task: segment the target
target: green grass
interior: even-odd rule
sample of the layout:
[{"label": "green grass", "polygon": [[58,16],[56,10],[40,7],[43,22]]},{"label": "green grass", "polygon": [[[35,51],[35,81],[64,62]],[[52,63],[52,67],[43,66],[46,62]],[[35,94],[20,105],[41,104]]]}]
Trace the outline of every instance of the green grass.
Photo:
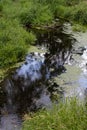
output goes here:
[{"label": "green grass", "polygon": [[36,4],[32,4],[31,8],[21,13],[20,17],[21,21],[22,24],[26,26],[33,25],[37,25],[35,26],[40,25],[51,23],[53,19],[53,15],[51,11],[52,10],[50,10],[48,5],[43,5],[39,3],[38,4],[34,5]]},{"label": "green grass", "polygon": [[0,67],[5,67],[15,64],[13,63],[17,63],[17,62],[22,60],[26,53],[27,53],[29,45],[33,43],[36,38],[35,37],[33,33],[32,32],[28,32],[24,29],[23,28],[19,23],[18,20],[14,19],[16,20],[11,20],[11,21],[7,19],[3,18],[1,18],[0,27],[1,27],[0,36]]},{"label": "green grass", "polygon": [[[33,26],[33,27],[37,27],[46,25],[46,26],[50,24],[51,25],[54,19],[58,17],[64,19],[65,19],[71,22],[71,21],[75,22],[75,26],[73,26],[73,30],[78,31],[84,30],[85,31],[87,27],[87,2],[83,0],[59,0],[28,0],[30,1],[22,0],[1,0],[0,3],[0,68],[11,66],[13,64],[23,59],[29,49],[28,49],[32,43],[33,45],[36,39],[36,38],[34,33],[29,31],[29,28]],[[82,24],[83,26],[84,24],[85,28],[81,27]],[[11,55],[9,58],[9,54]]]},{"label": "green grass", "polygon": [[3,68],[10,67],[20,61],[22,61],[28,51],[28,49],[30,46],[30,45],[34,43],[36,39],[36,37],[34,33],[30,31],[28,32],[23,26],[20,22],[20,14],[26,10],[27,9],[28,9],[31,4],[29,1],[27,8],[26,5],[22,3],[22,1],[5,0],[1,0],[0,3],[0,69]]},{"label": "green grass", "polygon": [[25,116],[24,120],[25,119],[22,130],[87,130],[87,110],[85,106],[84,105],[84,104],[77,102],[79,101],[75,99],[72,99],[68,100],[64,101],[66,102],[60,103],[52,108],[53,109],[47,110],[42,110],[38,112],[33,114],[25,115]]},{"label": "green grass", "polygon": [[25,56],[29,49],[30,45],[34,44],[36,38],[35,34],[27,29],[31,23],[31,25],[33,25],[37,26],[38,25],[45,25],[52,22],[53,18],[53,15],[48,5],[43,5],[39,2],[36,2],[36,5],[34,0],[27,1],[25,0],[17,0],[19,1],[11,0],[1,0],[0,3],[0,68],[9,67],[18,62],[22,60]]},{"label": "green grass", "polygon": [[82,33],[86,32],[87,28],[87,26],[86,26],[79,24],[75,23],[77,24],[74,23],[72,27],[73,31],[78,32],[84,32]]},{"label": "green grass", "polygon": [[62,2],[61,3],[56,5],[56,6],[53,7],[53,4],[52,7],[53,9],[55,13],[54,12],[55,16],[56,17],[60,17],[61,19],[61,17],[71,22],[73,21],[74,22],[81,25],[82,24],[83,25],[87,25],[87,2],[83,0],[65,0],[65,2],[62,0]]}]

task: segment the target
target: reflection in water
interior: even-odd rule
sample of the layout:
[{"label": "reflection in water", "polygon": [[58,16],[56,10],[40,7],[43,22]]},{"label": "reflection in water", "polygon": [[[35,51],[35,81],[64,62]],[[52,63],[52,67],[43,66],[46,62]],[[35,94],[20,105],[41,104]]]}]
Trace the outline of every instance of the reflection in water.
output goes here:
[{"label": "reflection in water", "polygon": [[81,76],[80,74],[79,80],[79,84],[82,89],[86,89],[87,87],[87,75],[82,74]]},{"label": "reflection in water", "polygon": [[[20,127],[19,124],[17,124],[13,126],[12,122],[13,118],[14,118],[14,122],[18,122],[19,119],[16,117],[15,119],[14,117],[15,115],[13,114],[17,113],[21,113],[20,114],[31,111],[34,111],[40,108],[45,107],[50,107],[51,105],[50,93],[49,92],[47,89],[48,79],[50,78],[50,74],[47,66],[45,66],[44,59],[45,61],[45,57],[41,54],[41,55],[38,53],[32,53],[28,55],[27,56],[25,62],[21,67],[17,69],[13,75],[11,75],[7,78],[5,80],[2,84],[3,89],[4,87],[4,92],[5,98],[1,108],[0,111],[3,116],[1,118],[1,130],[12,130],[12,126],[16,130]],[[5,124],[6,126],[3,125]],[[6,125],[5,123],[6,121]]]},{"label": "reflection in water", "polygon": [[[50,103],[50,99],[49,96],[50,96],[47,90],[46,85],[48,80],[50,76],[50,74],[48,70],[47,66],[45,66],[44,61],[44,56],[43,58],[40,54],[36,54],[32,53],[27,56],[24,64],[18,69],[16,71],[14,74],[5,80],[4,85],[6,96],[6,103],[4,107],[6,108],[9,113],[18,112],[23,112],[27,110],[28,111],[35,110],[40,107],[46,104],[46,106]],[[40,100],[41,98],[41,102]],[[39,104],[41,105],[38,105]]]},{"label": "reflection in water", "polygon": [[[40,32],[36,30],[37,35],[38,39],[36,43],[36,45],[42,48],[43,49],[44,47],[49,49],[48,50],[48,51],[46,55],[46,61],[50,66],[50,68],[53,67],[51,68],[56,67],[54,68],[58,69],[62,68],[64,63],[69,61],[72,57],[71,52],[73,45],[74,44],[76,40],[74,38],[73,39],[71,35],[64,33],[63,28],[64,27],[59,27],[61,28],[57,28],[53,30],[44,31],[43,30],[41,34]],[[57,71],[58,71],[58,70],[54,70]]]},{"label": "reflection in water", "polygon": [[69,34],[65,34],[63,31],[62,26],[61,28],[57,28],[53,30],[52,28],[52,30],[44,31],[41,33],[38,31],[36,31],[38,39],[36,44],[42,46],[44,45],[47,49],[48,47],[48,49],[50,53],[50,55],[61,54],[62,53],[61,59],[62,58],[64,58],[66,53],[70,53],[73,45],[74,42],[75,44],[75,39],[73,38]]},{"label": "reflection in water", "polygon": [[21,130],[20,127],[21,129],[20,125],[21,127],[21,119],[15,114],[9,114],[11,115],[7,115],[1,116],[1,117],[0,121],[1,119],[0,123],[1,121],[0,130]]}]

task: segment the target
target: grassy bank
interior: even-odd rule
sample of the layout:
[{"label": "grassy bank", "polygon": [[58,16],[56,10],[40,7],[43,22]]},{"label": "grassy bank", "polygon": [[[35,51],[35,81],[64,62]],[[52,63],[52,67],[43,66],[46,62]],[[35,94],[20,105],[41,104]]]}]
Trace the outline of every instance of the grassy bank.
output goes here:
[{"label": "grassy bank", "polygon": [[[56,4],[54,7],[53,4],[51,8],[53,9],[53,10],[55,17],[58,17],[62,19],[66,19],[64,20],[71,22],[69,23],[73,23],[73,27],[74,31],[86,31],[87,29],[87,1],[83,0],[61,0],[62,1],[58,3],[60,4]],[[59,0],[57,1],[58,2]]]},{"label": "grassy bank", "polygon": [[[73,21],[76,23],[74,27],[73,26],[74,30],[81,30],[81,28],[80,24],[86,26],[87,24],[87,2],[83,0],[59,0],[28,0],[30,1],[22,0],[1,0],[0,3],[0,68],[8,67],[9,66],[13,65],[18,62],[22,60],[26,54],[30,45],[35,42],[36,38],[34,33],[29,30],[32,26],[47,26],[52,23],[55,18],[60,18],[65,19],[71,22]],[[79,27],[78,25],[77,23],[79,23]]]},{"label": "grassy bank", "polygon": [[2,68],[6,68],[11,66],[20,61],[22,61],[25,56],[27,52],[29,47],[36,39],[35,35],[31,32],[28,32],[23,26],[20,22],[20,20],[18,18],[18,13],[20,13],[19,8],[21,8],[17,6],[20,4],[10,0],[1,0],[0,3],[1,10],[0,11],[0,69]]},{"label": "grassy bank", "polygon": [[59,103],[56,107],[55,105],[52,109],[48,110],[42,110],[34,114],[26,115],[25,114],[25,119],[24,123],[23,128],[22,130],[86,130],[87,128],[87,110],[85,106],[83,104],[79,103],[78,102],[76,99],[72,99],[70,100],[66,100],[65,102],[61,103]]}]

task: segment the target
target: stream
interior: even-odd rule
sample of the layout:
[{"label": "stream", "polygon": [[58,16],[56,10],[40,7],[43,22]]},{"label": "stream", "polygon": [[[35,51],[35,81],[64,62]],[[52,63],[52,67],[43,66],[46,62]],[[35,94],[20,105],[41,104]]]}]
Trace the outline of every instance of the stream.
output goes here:
[{"label": "stream", "polygon": [[86,35],[87,37],[87,32],[83,33],[76,33],[72,31],[71,26],[69,23],[65,23],[59,27],[54,28],[46,30],[39,30],[33,29],[34,33],[36,33],[37,37],[37,40],[35,45],[36,51],[31,50],[29,54],[28,53],[23,64],[18,68],[8,73],[8,75],[0,84],[0,130],[21,130],[22,122],[23,122],[22,117],[25,113],[33,111],[33,112],[39,110],[37,109],[45,108],[49,108],[52,106],[52,102],[54,102],[58,103],[58,101],[63,99],[63,98],[75,96],[82,100],[84,100],[87,94],[87,42]]}]

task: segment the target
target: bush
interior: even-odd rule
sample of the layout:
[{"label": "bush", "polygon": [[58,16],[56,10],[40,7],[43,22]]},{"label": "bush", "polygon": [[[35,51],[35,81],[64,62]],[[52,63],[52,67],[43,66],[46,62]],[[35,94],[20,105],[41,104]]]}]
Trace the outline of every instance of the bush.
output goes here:
[{"label": "bush", "polygon": [[86,130],[87,128],[87,111],[84,105],[80,103],[80,105],[77,100],[73,99],[69,100],[71,101],[67,101],[63,103],[59,103],[59,105],[55,106],[51,109],[49,110],[42,110],[32,115],[31,113],[31,115],[27,115],[26,114],[25,119],[24,123],[23,128],[22,130]]}]

